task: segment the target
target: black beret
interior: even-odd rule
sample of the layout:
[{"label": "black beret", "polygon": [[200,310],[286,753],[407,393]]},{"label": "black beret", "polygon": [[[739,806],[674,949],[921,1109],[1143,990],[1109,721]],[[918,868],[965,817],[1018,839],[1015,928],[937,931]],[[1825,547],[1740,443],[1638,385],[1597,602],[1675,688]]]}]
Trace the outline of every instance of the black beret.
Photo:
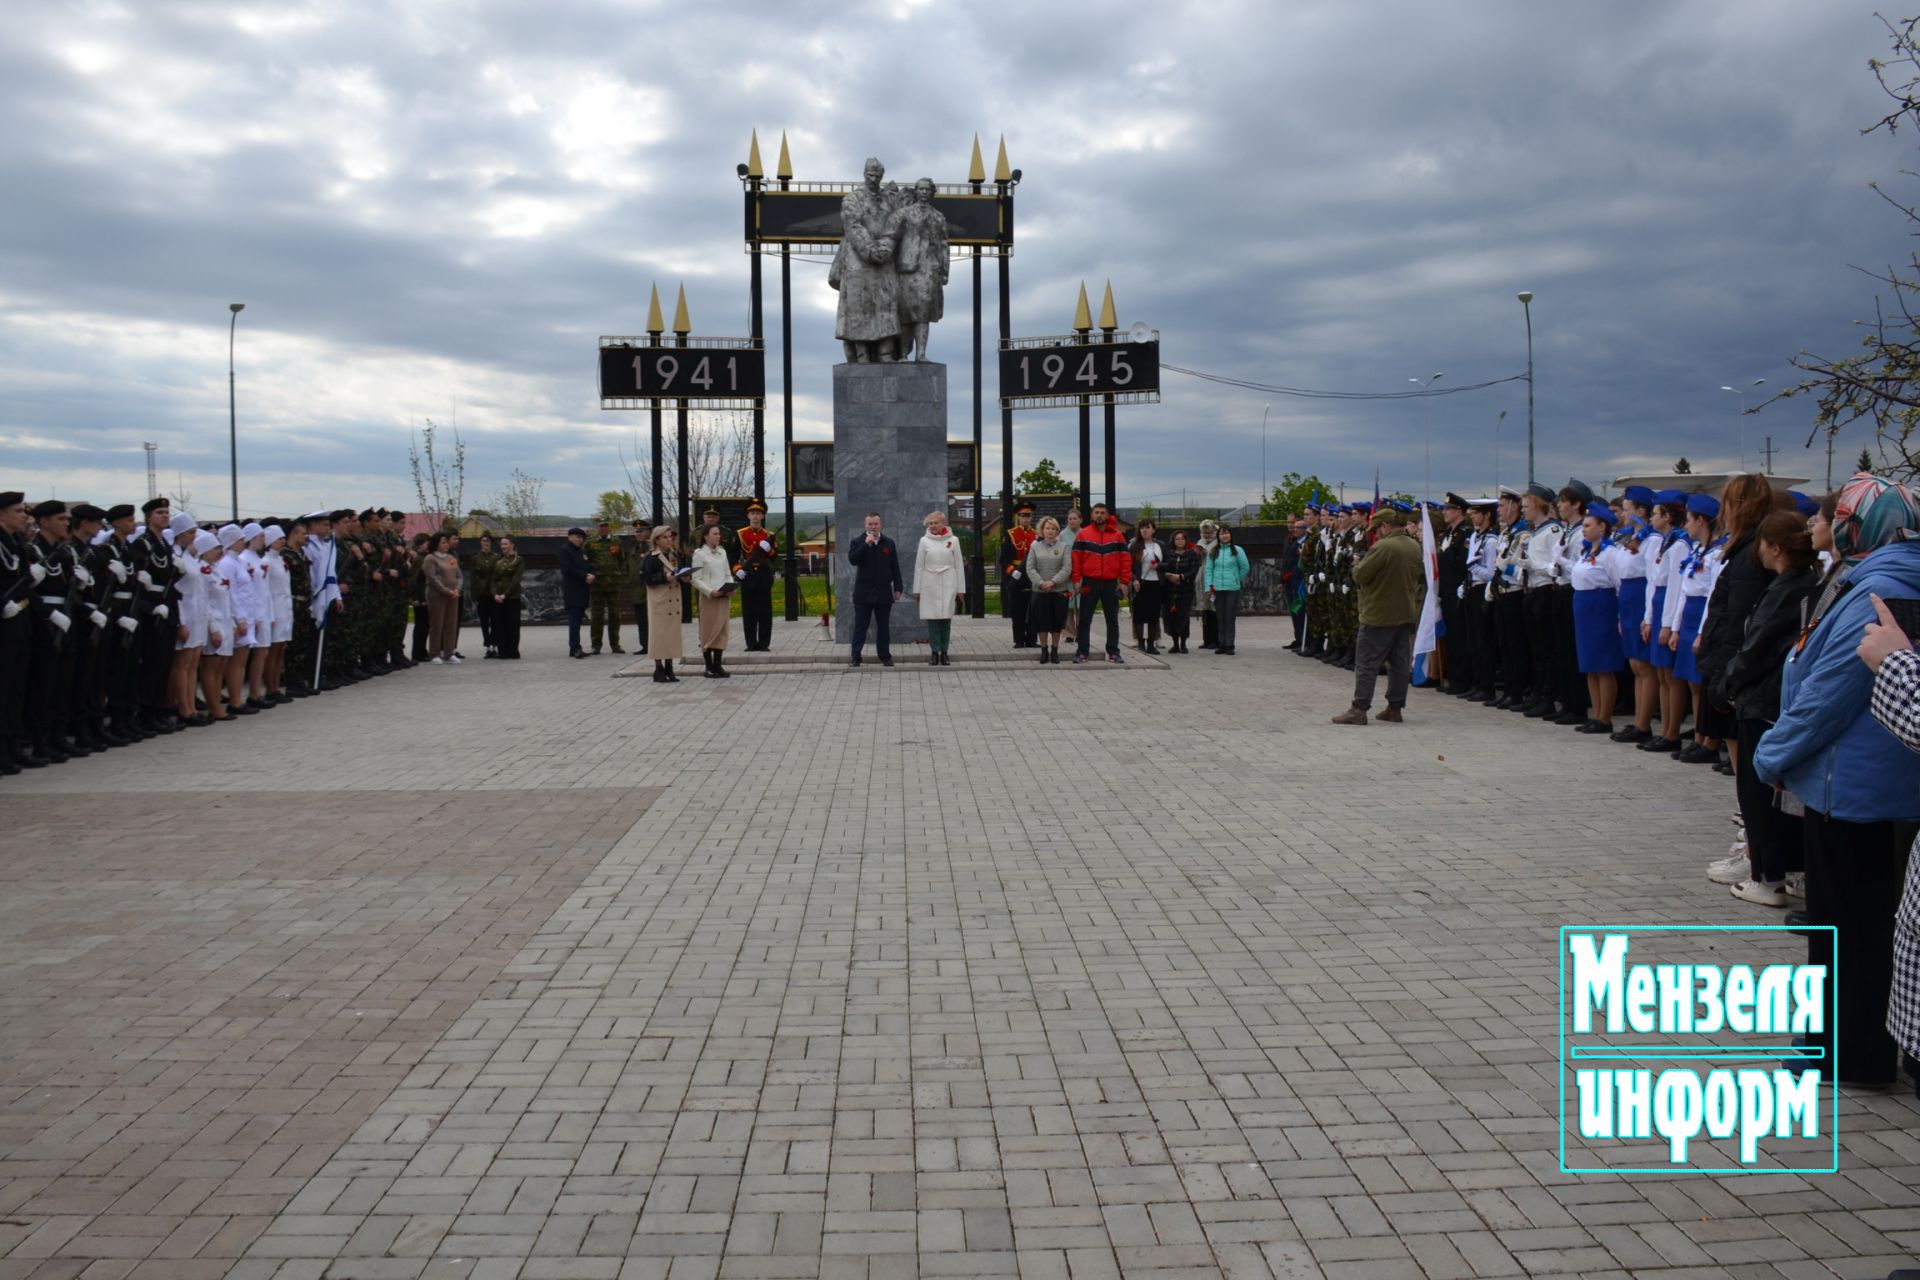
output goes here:
[{"label": "black beret", "polygon": [[25,493],[21,491],[0,491],[0,508],[10,507],[24,503]]},{"label": "black beret", "polygon": [[136,513],[133,504],[122,503],[109,508],[106,513],[106,519],[111,522],[132,517]]},{"label": "black beret", "polygon": [[155,509],[170,508],[170,499],[164,496],[151,498],[139,508],[142,514],[151,514]]},{"label": "black beret", "polygon": [[103,509],[88,503],[76,503],[71,509],[71,514],[75,519],[85,521],[104,521],[106,513]]},{"label": "black beret", "polygon": [[64,502],[57,500],[47,500],[33,507],[30,513],[36,520],[67,514],[67,507]]}]

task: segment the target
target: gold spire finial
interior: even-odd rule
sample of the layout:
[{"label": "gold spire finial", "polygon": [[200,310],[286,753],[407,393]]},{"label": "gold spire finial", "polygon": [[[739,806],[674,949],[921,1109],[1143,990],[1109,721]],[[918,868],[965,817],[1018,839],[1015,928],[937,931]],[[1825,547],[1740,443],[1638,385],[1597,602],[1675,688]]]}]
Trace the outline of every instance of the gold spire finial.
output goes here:
[{"label": "gold spire finial", "polygon": [[664,332],[665,326],[656,282],[652,287],[647,319],[646,324],[646,332],[652,335],[658,335]]},{"label": "gold spire finial", "polygon": [[673,331],[676,335],[685,336],[691,333],[691,324],[689,318],[684,283],[679,288],[673,327]]},{"label": "gold spire finial", "polygon": [[793,175],[786,134],[784,130],[782,132],[776,174],[777,178],[784,180],[790,180]]},{"label": "gold spire finial", "polygon": [[971,155],[967,180],[971,183],[983,183],[986,177],[978,134],[976,133],[973,138]]},{"label": "gold spire finial", "polygon": [[1105,291],[1098,324],[1101,329],[1111,331],[1118,328],[1117,318],[1110,278],[1106,283]]},{"label": "gold spire finial", "polygon": [[759,178],[763,176],[763,168],[757,138],[757,128],[752,133],[749,155],[747,162],[747,175],[752,178]]},{"label": "gold spire finial", "polygon": [[1011,180],[1011,169],[1008,159],[1004,135],[1001,134],[996,162],[994,178],[996,182],[1006,182]]},{"label": "gold spire finial", "polygon": [[1083,280],[1080,285],[1074,321],[1072,327],[1076,332],[1086,332],[1092,327],[1087,292]]}]

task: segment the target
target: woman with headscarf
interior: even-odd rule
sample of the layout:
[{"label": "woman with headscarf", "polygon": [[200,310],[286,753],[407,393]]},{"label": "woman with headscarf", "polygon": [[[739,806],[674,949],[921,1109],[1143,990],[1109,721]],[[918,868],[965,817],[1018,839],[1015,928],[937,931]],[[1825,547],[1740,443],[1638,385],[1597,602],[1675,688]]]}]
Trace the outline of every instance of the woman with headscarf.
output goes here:
[{"label": "woman with headscarf", "polygon": [[[1196,578],[1196,593],[1192,609],[1201,620],[1202,638],[1201,649],[1216,649],[1220,646],[1217,629],[1218,618],[1215,602]],[[1193,545],[1203,571],[1218,544],[1218,523],[1211,519],[1203,519],[1199,525],[1199,540]]]},{"label": "woman with headscarf", "polygon": [[1920,505],[1906,488],[1863,471],[1841,488],[1833,526],[1836,558],[1846,567],[1828,582],[1782,671],[1780,718],[1759,742],[1751,760],[1759,781],[1785,787],[1804,809],[1807,911],[1814,928],[1808,939],[1809,963],[1846,976],[1838,985],[1836,1023],[1809,1037],[1829,1065],[1837,1059],[1843,1084],[1886,1085],[1896,1079],[1897,1051],[1886,1024],[1892,975],[1895,914],[1901,888],[1900,865],[1920,825],[1920,764],[1871,714],[1873,672],[1855,656],[1866,626],[1877,618],[1876,601],[1920,600]]}]

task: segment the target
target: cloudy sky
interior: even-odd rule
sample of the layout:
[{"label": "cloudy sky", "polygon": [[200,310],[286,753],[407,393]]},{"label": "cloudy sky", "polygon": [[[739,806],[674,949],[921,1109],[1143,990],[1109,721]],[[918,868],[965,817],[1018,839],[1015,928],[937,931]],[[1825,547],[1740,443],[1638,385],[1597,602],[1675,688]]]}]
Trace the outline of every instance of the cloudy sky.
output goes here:
[{"label": "cloudy sky", "polygon": [[[756,128],[770,169],[784,129],[800,179],[851,180],[874,153],[898,176],[962,181],[974,133],[1023,170],[1012,304],[1016,334],[1061,333],[1081,282],[1113,281],[1121,320],[1160,328],[1166,362],[1261,383],[1352,391],[1399,391],[1437,371],[1441,388],[1507,377],[1525,368],[1521,289],[1533,290],[1538,475],[1600,480],[1690,457],[1698,470],[1737,465],[1742,441],[1734,385],[1788,382],[1796,351],[1847,352],[1874,293],[1857,271],[1907,254],[1906,226],[1866,185],[1915,166],[1910,137],[1860,136],[1884,101],[1865,66],[1888,42],[1869,4],[1746,0],[1588,5],[1369,3],[1086,5],[879,3],[682,4],[407,0],[25,0],[0,30],[0,486],[105,501],[145,495],[143,441],[158,443],[160,487],[216,511],[227,505],[227,303],[242,300],[237,349],[241,508],[254,514],[350,500],[414,506],[407,442],[427,418],[457,425],[468,447],[468,505],[484,504],[517,466],[547,478],[546,509],[581,513],[624,477],[646,416],[597,408],[595,337],[642,329],[649,284],[686,287],[696,333],[745,333],[748,276],[735,171]],[[1242,502],[1288,469],[1410,492],[1432,489],[1485,488],[1501,480],[1523,472],[1525,384],[1406,402],[1309,401],[1167,375],[1162,405],[1121,409],[1118,487],[1124,500]],[[796,434],[829,434],[833,298],[819,263],[795,263]],[[1825,452],[1803,453],[1811,410],[1798,400],[1745,419],[1749,462],[1771,433],[1780,472],[1824,477]],[[968,296],[958,271],[933,351],[954,363],[953,436],[970,431]],[[1078,463],[1072,411],[1016,414],[1015,462]],[[770,489],[779,494],[777,362],[770,361]],[[998,411],[989,404],[987,476],[998,477]],[[1868,437],[1858,426],[1839,441],[1842,472]],[[776,273],[769,270],[768,332],[778,334]]]}]

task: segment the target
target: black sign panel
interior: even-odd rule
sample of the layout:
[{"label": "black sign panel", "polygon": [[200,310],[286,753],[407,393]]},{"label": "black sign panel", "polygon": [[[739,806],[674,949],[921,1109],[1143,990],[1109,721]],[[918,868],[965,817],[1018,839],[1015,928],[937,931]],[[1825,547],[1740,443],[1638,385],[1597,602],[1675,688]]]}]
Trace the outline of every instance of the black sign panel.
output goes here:
[{"label": "black sign panel", "polygon": [[947,445],[947,491],[951,494],[972,494],[977,490],[979,479],[978,459],[972,441],[949,441]]},{"label": "black sign panel", "polygon": [[1003,348],[1000,352],[1000,396],[1004,400],[1040,397],[1093,396],[1159,392],[1159,342],[1126,342]]},{"label": "black sign panel", "polygon": [[606,400],[656,399],[690,399],[754,400],[765,397],[765,351],[748,347],[602,346],[599,351],[601,399]]},{"label": "black sign panel", "polygon": [[[842,239],[841,204],[847,190],[778,191],[764,190],[748,194],[746,235],[749,243],[836,244]],[[946,216],[949,245],[1007,246],[1011,244],[1011,197],[1003,202],[1010,218],[1006,227],[1001,224],[1002,199],[991,192],[976,193],[937,192],[933,206]]]},{"label": "black sign panel", "polygon": [[1051,517],[1058,521],[1063,531],[1066,527],[1066,514],[1078,503],[1074,494],[1035,494],[1016,499],[1016,507],[1023,501],[1031,504],[1034,508],[1032,527],[1037,530],[1042,520]]},{"label": "black sign panel", "polygon": [[788,461],[788,492],[802,496],[833,496],[834,490],[833,441],[794,441],[791,445]]}]

